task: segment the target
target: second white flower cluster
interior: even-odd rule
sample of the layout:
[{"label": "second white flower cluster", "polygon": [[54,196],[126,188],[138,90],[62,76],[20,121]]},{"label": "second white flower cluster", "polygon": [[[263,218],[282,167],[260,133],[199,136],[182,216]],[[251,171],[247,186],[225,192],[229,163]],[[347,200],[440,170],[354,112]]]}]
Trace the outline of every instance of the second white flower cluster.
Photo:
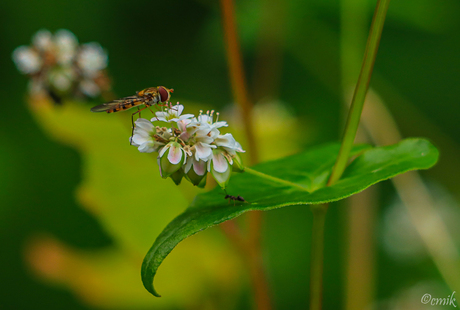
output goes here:
[{"label": "second white flower cluster", "polygon": [[67,97],[89,97],[93,98],[110,89],[110,82],[105,71],[107,66],[108,58],[106,51],[96,42],[79,44],[77,37],[71,31],[63,29],[59,30],[53,35],[50,31],[44,29],[39,31],[34,35],[30,46],[18,46],[13,53],[13,59],[19,71],[30,78],[30,91],[32,95],[43,94],[49,95],[57,102]]},{"label": "second white flower cluster", "polygon": [[[163,178],[171,177],[176,184],[180,183],[183,177],[195,185],[204,187],[207,173],[211,173],[214,178],[221,187],[225,189],[228,183],[232,171],[241,172],[243,168],[239,153],[244,151],[241,146],[230,133],[221,135],[219,128],[228,126],[227,122],[218,120],[219,114],[212,111],[205,114],[201,113],[196,117],[191,114],[181,115],[184,109],[183,105],[168,106],[165,111],[156,112],[156,116],[150,120],[140,118],[136,120],[133,135],[130,139],[131,144],[138,147],[138,151],[147,153],[158,152],[158,162],[160,169],[160,173]],[[169,123],[168,127],[156,126],[152,123],[157,121]]]}]

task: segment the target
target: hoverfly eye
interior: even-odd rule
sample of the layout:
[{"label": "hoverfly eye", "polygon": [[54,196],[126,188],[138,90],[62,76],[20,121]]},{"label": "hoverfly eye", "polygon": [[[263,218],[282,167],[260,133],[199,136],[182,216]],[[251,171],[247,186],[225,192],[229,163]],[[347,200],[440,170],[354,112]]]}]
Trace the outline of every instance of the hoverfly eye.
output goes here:
[{"label": "hoverfly eye", "polygon": [[158,89],[160,96],[161,102],[165,102],[169,99],[169,95],[170,96],[168,91],[164,87],[160,86]]}]

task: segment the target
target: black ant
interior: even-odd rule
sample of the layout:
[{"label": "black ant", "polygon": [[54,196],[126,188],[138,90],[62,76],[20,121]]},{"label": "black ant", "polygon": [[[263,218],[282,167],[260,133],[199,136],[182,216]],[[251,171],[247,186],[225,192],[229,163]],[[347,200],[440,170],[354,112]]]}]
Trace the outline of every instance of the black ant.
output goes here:
[{"label": "black ant", "polygon": [[236,200],[237,201],[244,202],[247,202],[244,198],[239,195],[235,197],[235,196],[230,195],[226,194],[226,197],[225,195],[224,199],[228,199],[230,204],[231,199],[232,200],[233,200],[235,205]]}]

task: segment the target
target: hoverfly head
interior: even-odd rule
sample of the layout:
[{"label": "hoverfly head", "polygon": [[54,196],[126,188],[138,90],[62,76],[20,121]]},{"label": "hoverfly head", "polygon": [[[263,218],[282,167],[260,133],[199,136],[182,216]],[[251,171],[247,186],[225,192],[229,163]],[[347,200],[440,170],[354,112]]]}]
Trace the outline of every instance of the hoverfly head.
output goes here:
[{"label": "hoverfly head", "polygon": [[170,97],[170,93],[173,93],[174,90],[172,89],[168,89],[162,86],[159,86],[158,89],[158,91],[160,95],[160,100],[161,102],[165,102],[169,101]]}]

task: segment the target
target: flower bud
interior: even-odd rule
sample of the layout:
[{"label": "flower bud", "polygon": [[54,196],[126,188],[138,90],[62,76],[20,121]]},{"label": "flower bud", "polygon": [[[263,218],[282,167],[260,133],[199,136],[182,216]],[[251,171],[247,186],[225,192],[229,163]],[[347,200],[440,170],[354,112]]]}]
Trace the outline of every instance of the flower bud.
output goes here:
[{"label": "flower bud", "polygon": [[178,185],[181,183],[182,179],[184,176],[185,175],[183,169],[180,169],[170,175],[170,177],[174,182],[177,186]]},{"label": "flower bud", "polygon": [[185,159],[185,155],[179,143],[175,142],[170,142],[160,151],[159,156],[159,161],[160,173],[163,178],[167,178],[172,174],[177,171],[183,166]]},{"label": "flower bud", "polygon": [[213,150],[213,155],[212,159],[208,161],[208,171],[210,171],[212,175],[221,188],[225,189],[229,182],[232,170],[232,166],[228,162],[227,158],[223,154],[224,151],[220,149]]},{"label": "flower bud", "polygon": [[201,187],[201,188],[205,186],[206,182],[206,177],[207,173],[206,166],[206,162],[200,160],[196,160],[192,155],[184,166],[185,175],[186,179],[190,181],[193,185]]},{"label": "flower bud", "polygon": [[225,189],[229,182],[232,170],[232,166],[228,166],[230,167],[223,173],[218,172],[213,168],[213,164],[211,162],[211,173],[214,178],[219,185],[223,189]]}]

